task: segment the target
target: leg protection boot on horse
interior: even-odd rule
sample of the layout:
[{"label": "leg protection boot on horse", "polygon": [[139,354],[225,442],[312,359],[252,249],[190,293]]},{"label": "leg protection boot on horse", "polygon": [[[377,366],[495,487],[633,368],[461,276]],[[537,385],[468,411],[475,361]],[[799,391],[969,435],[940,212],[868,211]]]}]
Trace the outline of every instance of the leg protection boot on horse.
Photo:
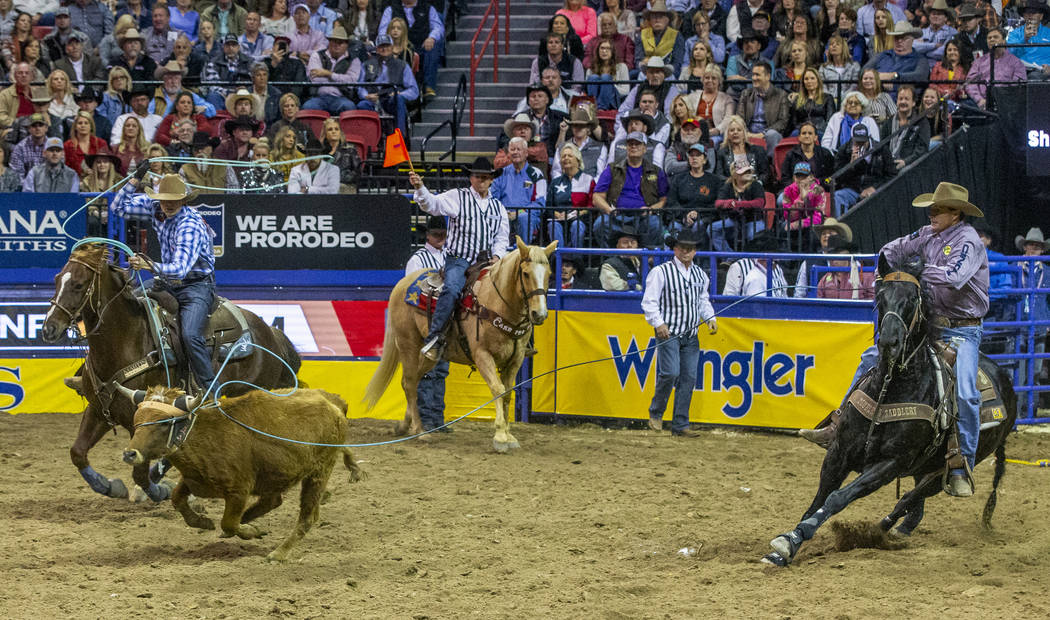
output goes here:
[{"label": "leg protection boot on horse", "polygon": [[799,430],[799,436],[820,446],[826,450],[837,435],[837,429],[841,415],[840,410],[836,409],[829,413],[829,415],[817,425],[815,429],[803,429]]}]

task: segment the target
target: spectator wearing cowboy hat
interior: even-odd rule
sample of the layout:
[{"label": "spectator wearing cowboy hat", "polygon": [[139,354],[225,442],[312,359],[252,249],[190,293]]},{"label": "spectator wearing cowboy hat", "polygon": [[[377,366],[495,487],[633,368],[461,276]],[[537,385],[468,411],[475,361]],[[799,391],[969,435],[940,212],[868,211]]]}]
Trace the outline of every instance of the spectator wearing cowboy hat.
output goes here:
[{"label": "spectator wearing cowboy hat", "polygon": [[730,83],[727,91],[734,99],[738,99],[751,80],[753,69],[757,64],[765,64],[772,70],[768,60],[761,56],[761,52],[768,39],[749,28],[740,35],[739,43],[741,52],[730,56],[726,70],[726,81]]},{"label": "spectator wearing cowboy hat", "polygon": [[[30,87],[29,94],[33,112],[42,114],[48,126],[45,136],[62,138],[62,123],[52,123],[48,110],[51,100],[51,96],[46,86],[42,85],[35,85]],[[6,141],[14,146],[30,135],[29,129],[32,113],[15,119],[6,136]],[[107,134],[95,134],[99,135],[109,135]]]},{"label": "spectator wearing cowboy hat", "polygon": [[766,13],[767,17],[771,15],[774,9],[774,3],[767,0],[737,0],[729,10],[726,18],[725,31],[726,39],[728,44],[738,43],[745,32],[753,28],[753,16],[761,12]]},{"label": "spectator wearing cowboy hat", "polygon": [[156,70],[156,78],[162,81],[162,85],[156,88],[148,107],[148,112],[166,116],[173,112],[177,97],[182,93],[188,93],[192,100],[193,113],[210,119],[216,115],[217,107],[190,90],[184,90],[183,78],[188,70],[172,59]]},{"label": "spectator wearing cowboy hat", "polygon": [[[765,9],[761,9],[752,16],[750,26],[741,30],[740,38],[726,47],[725,52],[726,56],[730,57],[741,53],[745,35],[758,37],[759,47],[759,55],[772,63],[774,60],[781,45],[776,36],[772,36],[770,32],[772,25],[771,12]],[[790,39],[785,41],[785,44],[789,43]]]},{"label": "spectator wearing cowboy hat", "polygon": [[[1050,288],[1050,272],[1043,260],[1020,262],[1020,288],[1033,289],[1043,289]],[[1018,320],[1041,321],[1050,320],[1050,312],[1047,293],[1023,293],[1021,305],[1024,315]],[[1032,227],[1025,236],[1017,235],[1015,239],[1015,246],[1027,257],[1038,257],[1043,255],[1050,246],[1040,228]],[[1050,331],[1050,325],[1037,325],[1035,329],[1033,354],[1044,354],[1047,336]],[[1032,376],[1043,380],[1044,359],[1035,358]],[[1021,360],[1020,385],[1027,385],[1028,369],[1028,360]],[[1027,338],[1023,338],[1022,342],[1027,342]]]},{"label": "spectator wearing cowboy hat", "polygon": [[993,28],[987,33],[986,40],[991,52],[976,59],[971,66],[966,79],[965,91],[968,98],[961,100],[960,104],[971,106],[975,105],[981,109],[986,109],[987,85],[992,78],[991,71],[991,63],[994,57],[995,81],[1008,82],[1027,82],[1027,73],[1024,63],[1003,45],[1006,39],[1005,31],[1001,28]]},{"label": "spectator wearing cowboy hat", "polygon": [[85,164],[89,171],[81,182],[80,191],[87,192],[103,192],[111,189],[124,176],[120,158],[111,152],[107,147],[84,157]]},{"label": "spectator wearing cowboy hat", "polygon": [[560,288],[563,290],[593,290],[601,288],[600,284],[594,280],[593,276],[588,271],[584,262],[579,258],[575,258],[564,256],[561,260],[561,273]]},{"label": "spectator wearing cowboy hat", "polygon": [[86,41],[81,34],[74,31],[65,42],[65,55],[54,61],[54,69],[66,72],[72,82],[80,85],[84,82],[103,81],[105,77],[105,69],[96,55],[92,53],[85,53]]},{"label": "spectator wearing cowboy hat", "polygon": [[666,237],[665,244],[674,251],[674,257],[650,270],[646,280],[641,306],[647,322],[653,327],[658,344],[654,394],[648,410],[650,430],[662,432],[662,420],[673,388],[675,393],[671,426],[671,436],[697,437],[698,433],[690,429],[689,409],[696,382],[699,357],[698,327],[705,322],[711,335],[717,333],[717,322],[714,310],[709,300],[710,281],[706,273],[694,260],[697,248],[702,240],[695,232],[685,229]]},{"label": "spectator wearing cowboy hat", "polygon": [[913,44],[914,49],[919,53],[924,54],[929,61],[936,62],[943,58],[946,43],[959,32],[948,23],[955,21],[955,12],[946,4],[945,0],[935,0],[933,4],[929,9],[929,25],[922,29],[922,34]]},{"label": "spectator wearing cowboy hat", "polygon": [[143,52],[144,40],[138,30],[130,27],[118,41],[122,52],[113,61],[113,67],[121,67],[127,70],[134,85],[142,82],[148,82],[154,80],[157,66],[156,62]]},{"label": "spectator wearing cowboy hat", "polygon": [[[250,67],[252,63],[252,59],[240,51],[239,38],[233,34],[227,34],[223,39],[222,54],[219,58],[209,61],[205,67],[202,77],[207,82],[232,85],[238,83],[250,81]],[[230,90],[226,87],[211,86],[206,98],[217,110],[223,108],[225,98]]]},{"label": "spectator wearing cowboy hat", "polygon": [[74,193],[79,191],[80,179],[76,171],[65,164],[64,149],[61,138],[50,137],[45,140],[42,162],[32,168],[23,181],[22,191],[32,193]]},{"label": "spectator wearing cowboy hat", "polygon": [[510,163],[510,159],[507,153],[507,146],[512,138],[520,137],[528,142],[528,152],[527,161],[541,170],[545,170],[548,166],[548,152],[546,143],[540,141],[535,137],[537,125],[526,113],[520,113],[504,122],[504,128],[497,141],[497,149],[493,162],[496,169],[501,169]]},{"label": "spectator wearing cowboy hat", "polygon": [[227,136],[215,150],[213,156],[217,159],[243,161],[251,161],[251,141],[259,128],[259,122],[252,115],[243,115],[226,121],[223,126]]},{"label": "spectator wearing cowboy hat", "polygon": [[642,15],[642,19],[649,23],[649,27],[640,29],[634,39],[634,61],[636,65],[641,65],[644,58],[660,58],[665,64],[670,65],[674,75],[678,75],[682,68],[682,62],[685,58],[685,38],[678,31],[671,27],[671,18],[672,14],[664,0],[653,0]]},{"label": "spectator wearing cowboy hat", "polygon": [[[629,151],[627,143],[627,136],[632,133],[642,133],[646,138],[643,159],[657,168],[661,168],[664,162],[666,154],[666,147],[655,134],[655,119],[640,109],[635,109],[620,119],[620,125],[612,142],[609,147],[608,161],[615,163],[623,162],[627,158]],[[670,125],[666,124],[664,137],[669,133]]]},{"label": "spectator wearing cowboy hat", "polygon": [[978,9],[975,4],[968,2],[958,8],[958,32],[955,38],[956,42],[970,50],[970,55],[975,58],[989,51],[986,39],[988,29],[982,24],[984,12]]},{"label": "spectator wearing cowboy hat", "polygon": [[[1046,20],[1049,9],[1046,3],[1033,0],[1027,0],[1021,11],[1024,21],[1024,26],[1013,30],[1006,39],[1006,43],[1043,44],[1050,44],[1050,29],[1041,22]],[[1029,48],[1012,48],[1013,54],[1028,66],[1028,76],[1030,80],[1045,80],[1050,79],[1050,47],[1033,47]]]},{"label": "spectator wearing cowboy hat", "polygon": [[95,135],[104,138],[111,135],[112,125],[108,118],[101,113],[99,109],[99,96],[97,91],[91,86],[85,86],[81,91],[74,93],[74,100],[81,111],[85,111],[92,115],[95,125]]},{"label": "spectator wearing cowboy hat", "polygon": [[618,116],[623,116],[638,106],[637,100],[640,92],[644,89],[652,90],[655,94],[659,108],[669,116],[674,98],[680,94],[677,86],[666,81],[672,75],[673,67],[667,63],[662,58],[656,57],[647,59],[639,63],[645,75],[645,82],[634,86],[624,99],[618,109]]},{"label": "spectator wearing cowboy hat", "polygon": [[[833,217],[828,217],[819,225],[811,227],[815,236],[816,252],[823,254],[828,253],[831,246],[831,239],[839,235],[847,242],[853,242],[853,236],[851,228],[846,224]],[[793,296],[797,298],[815,297],[815,287],[808,286],[809,278],[809,265],[811,261],[805,260],[800,264],[796,279]],[[818,265],[823,261],[815,261]]]},{"label": "spectator wearing cowboy hat", "polygon": [[153,94],[153,90],[145,86],[134,86],[132,90],[124,93],[125,102],[132,110],[117,117],[113,124],[112,132],[110,136],[110,145],[115,148],[121,141],[124,123],[127,118],[133,116],[140,122],[144,138],[147,143],[153,142],[156,131],[163,119],[159,115],[148,112],[149,101]]},{"label": "spectator wearing cowboy hat", "polygon": [[408,135],[407,118],[407,104],[419,99],[419,89],[411,68],[406,62],[393,56],[393,41],[389,34],[381,34],[376,37],[375,54],[362,64],[358,81],[366,83],[390,83],[394,85],[393,91],[389,86],[369,87],[358,87],[359,102],[356,109],[378,111],[380,106],[387,112],[394,116],[396,127],[400,128],[403,135]]},{"label": "spectator wearing cowboy hat", "polygon": [[[642,283],[640,279],[640,258],[635,255],[624,255],[618,254],[604,259],[599,270],[599,282],[603,290],[610,291],[642,291]],[[620,250],[637,250],[640,246],[641,236],[634,226],[627,224],[613,231],[608,244],[602,244]]]},{"label": "spectator wearing cowboy hat", "polygon": [[863,269],[860,263],[848,255],[857,253],[856,244],[839,236],[830,238],[827,255],[846,255],[840,259],[828,260],[829,266],[837,270],[828,272],[823,275],[817,285],[817,298],[852,300],[870,300],[874,298],[874,273]]},{"label": "spectator wearing cowboy hat", "polygon": [[[311,54],[307,66],[308,75],[311,82],[327,84],[334,83],[352,83],[358,81],[361,74],[361,60],[348,54],[349,38],[345,30],[341,25],[337,25],[328,37],[328,48]],[[315,95],[302,104],[304,109],[323,110],[334,116],[344,111],[356,109],[354,102],[355,92],[353,87],[325,85],[318,88]]]},{"label": "spectator wearing cowboy hat", "polygon": [[859,124],[854,127],[851,140],[837,150],[835,168],[839,170],[858,160],[862,161],[840,176],[834,196],[833,214],[840,219],[850,207],[874,194],[878,186],[896,174],[896,170],[888,150],[879,148],[877,142],[871,137],[867,125]]},{"label": "spectator wearing cowboy hat", "polygon": [[249,116],[258,120],[257,110],[261,107],[258,97],[245,88],[237,88],[237,91],[228,95],[225,100],[225,109],[234,119],[243,116]]},{"label": "spectator wearing cowboy hat", "polygon": [[654,211],[663,208],[666,203],[669,184],[664,172],[645,158],[647,139],[645,134],[640,131],[629,132],[624,141],[626,148],[626,158],[609,165],[601,174],[596,184],[592,203],[601,213],[595,223],[594,230],[595,240],[598,245],[607,245],[607,240],[612,237],[611,232],[626,225],[631,225],[642,230],[647,246],[657,246],[663,230],[660,218]]},{"label": "spectator wearing cowboy hat", "polygon": [[914,83],[923,83],[929,78],[930,68],[929,62],[924,55],[913,49],[915,38],[922,35],[922,31],[914,27],[906,20],[896,22],[894,29],[886,33],[894,37],[894,45],[893,50],[886,50],[875,56],[864,65],[863,69],[876,69],[879,73],[879,77],[885,86],[889,82],[894,82],[891,86],[890,91],[895,97],[897,82]]},{"label": "spectator wearing cowboy hat", "polygon": [[[294,166],[289,177],[288,194],[339,194],[340,173],[336,166],[322,159],[310,159]],[[322,144],[316,139],[311,139],[305,146],[304,152],[307,157],[314,157],[325,154],[325,150]]]},{"label": "spectator wearing cowboy hat", "polygon": [[[608,159],[608,149],[607,145],[593,137],[592,133],[598,125],[598,121],[592,112],[584,108],[578,107],[573,109],[571,116],[564,124],[571,135],[567,140],[563,139],[559,141],[559,154],[563,146],[570,143],[579,150],[582,160],[580,170],[584,173],[596,178],[605,167]],[[555,158],[551,173],[552,178],[562,175],[560,156]]]},{"label": "spectator wearing cowboy hat", "polygon": [[188,183],[199,188],[208,188],[210,189],[199,189],[202,194],[222,193],[226,181],[227,171],[226,166],[203,161],[212,158],[213,150],[220,144],[220,140],[202,131],[196,131],[193,136],[189,146],[194,160],[185,164],[180,168],[179,173]]},{"label": "spectator wearing cowboy hat", "polygon": [[547,146],[547,157],[550,158],[554,156],[561,124],[565,120],[567,115],[563,113],[550,108],[551,98],[549,89],[544,84],[530,84],[526,89],[526,96],[528,107],[525,112],[536,125],[536,137]]}]

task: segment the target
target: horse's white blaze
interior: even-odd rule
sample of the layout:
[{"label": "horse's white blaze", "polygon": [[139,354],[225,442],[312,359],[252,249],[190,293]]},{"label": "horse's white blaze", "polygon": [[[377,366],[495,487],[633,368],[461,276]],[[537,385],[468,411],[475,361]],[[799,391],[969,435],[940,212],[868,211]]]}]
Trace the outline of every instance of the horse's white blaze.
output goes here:
[{"label": "horse's white blaze", "polygon": [[[72,277],[71,272],[64,272],[60,278],[58,291],[55,296],[56,302],[61,299],[65,287]],[[53,303],[45,316],[45,322],[49,321],[54,310],[56,307]]]},{"label": "horse's white blaze", "polygon": [[546,293],[544,280],[545,270],[544,266],[537,261],[533,261],[531,267],[536,287],[544,287],[544,294],[537,296],[539,303],[541,306],[540,310],[545,317],[547,313],[546,300]]}]

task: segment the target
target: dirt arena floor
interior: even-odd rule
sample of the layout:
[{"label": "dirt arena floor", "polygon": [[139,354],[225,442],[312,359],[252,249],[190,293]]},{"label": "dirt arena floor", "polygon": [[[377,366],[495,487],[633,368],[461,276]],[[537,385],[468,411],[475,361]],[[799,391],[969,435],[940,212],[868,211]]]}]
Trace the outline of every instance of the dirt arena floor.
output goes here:
[{"label": "dirt arena floor", "polygon": [[[167,502],[157,505],[108,499],[91,492],[71,465],[67,453],[78,423],[77,415],[0,416],[0,571],[7,585],[0,590],[0,617],[9,618],[646,618],[723,618],[1050,617],[1049,470],[1010,464],[991,533],[977,523],[992,478],[989,463],[978,467],[979,496],[968,500],[939,497],[928,502],[926,519],[903,549],[837,551],[830,526],[821,530],[790,569],[778,569],[758,563],[772,537],[792,527],[813,496],[822,450],[793,437],[713,430],[696,439],[675,439],[640,430],[606,430],[593,425],[517,425],[514,430],[524,448],[508,456],[491,453],[491,425],[468,421],[431,441],[356,450],[369,479],[351,486],[340,467],[329,482],[332,497],[322,509],[322,519],[285,564],[269,564],[263,559],[293,525],[298,496],[257,522],[271,534],[260,540],[219,539],[217,532],[189,529]],[[130,469],[118,460],[128,438],[124,432],[106,437],[93,452],[93,465],[103,474],[130,479]],[[893,487],[853,504],[836,521],[875,521],[895,502]],[[1050,457],[1050,434],[1027,432],[1012,436],[1008,456],[1030,460]],[[354,441],[389,439],[390,422],[354,421]],[[206,501],[209,516],[222,514],[219,501]]]}]

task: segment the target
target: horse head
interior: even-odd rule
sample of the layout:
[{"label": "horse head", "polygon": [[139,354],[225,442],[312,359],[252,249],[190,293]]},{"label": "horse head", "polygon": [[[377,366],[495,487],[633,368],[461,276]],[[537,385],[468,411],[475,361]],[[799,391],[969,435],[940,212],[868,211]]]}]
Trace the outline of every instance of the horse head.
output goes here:
[{"label": "horse head", "polygon": [[540,325],[547,319],[547,313],[546,292],[548,288],[551,270],[549,260],[557,246],[557,240],[544,248],[526,245],[521,238],[517,236],[516,241],[519,254],[518,277],[521,287],[521,293],[527,306],[527,316],[531,324]]},{"label": "horse head", "polygon": [[93,292],[97,294],[104,273],[108,268],[110,256],[107,246],[100,244],[87,244],[74,250],[64,267],[55,277],[55,292],[50,301],[50,306],[45,318],[42,330],[42,336],[45,341],[51,343],[56,342],[66,330],[79,319],[84,309],[91,301]]},{"label": "horse head", "polygon": [[898,364],[904,362],[909,349],[908,342],[917,336],[922,337],[925,333],[924,301],[920,280],[924,264],[920,257],[912,257],[894,269],[884,255],[880,253],[878,264],[878,279],[875,298],[880,319],[878,348],[881,359]]}]

